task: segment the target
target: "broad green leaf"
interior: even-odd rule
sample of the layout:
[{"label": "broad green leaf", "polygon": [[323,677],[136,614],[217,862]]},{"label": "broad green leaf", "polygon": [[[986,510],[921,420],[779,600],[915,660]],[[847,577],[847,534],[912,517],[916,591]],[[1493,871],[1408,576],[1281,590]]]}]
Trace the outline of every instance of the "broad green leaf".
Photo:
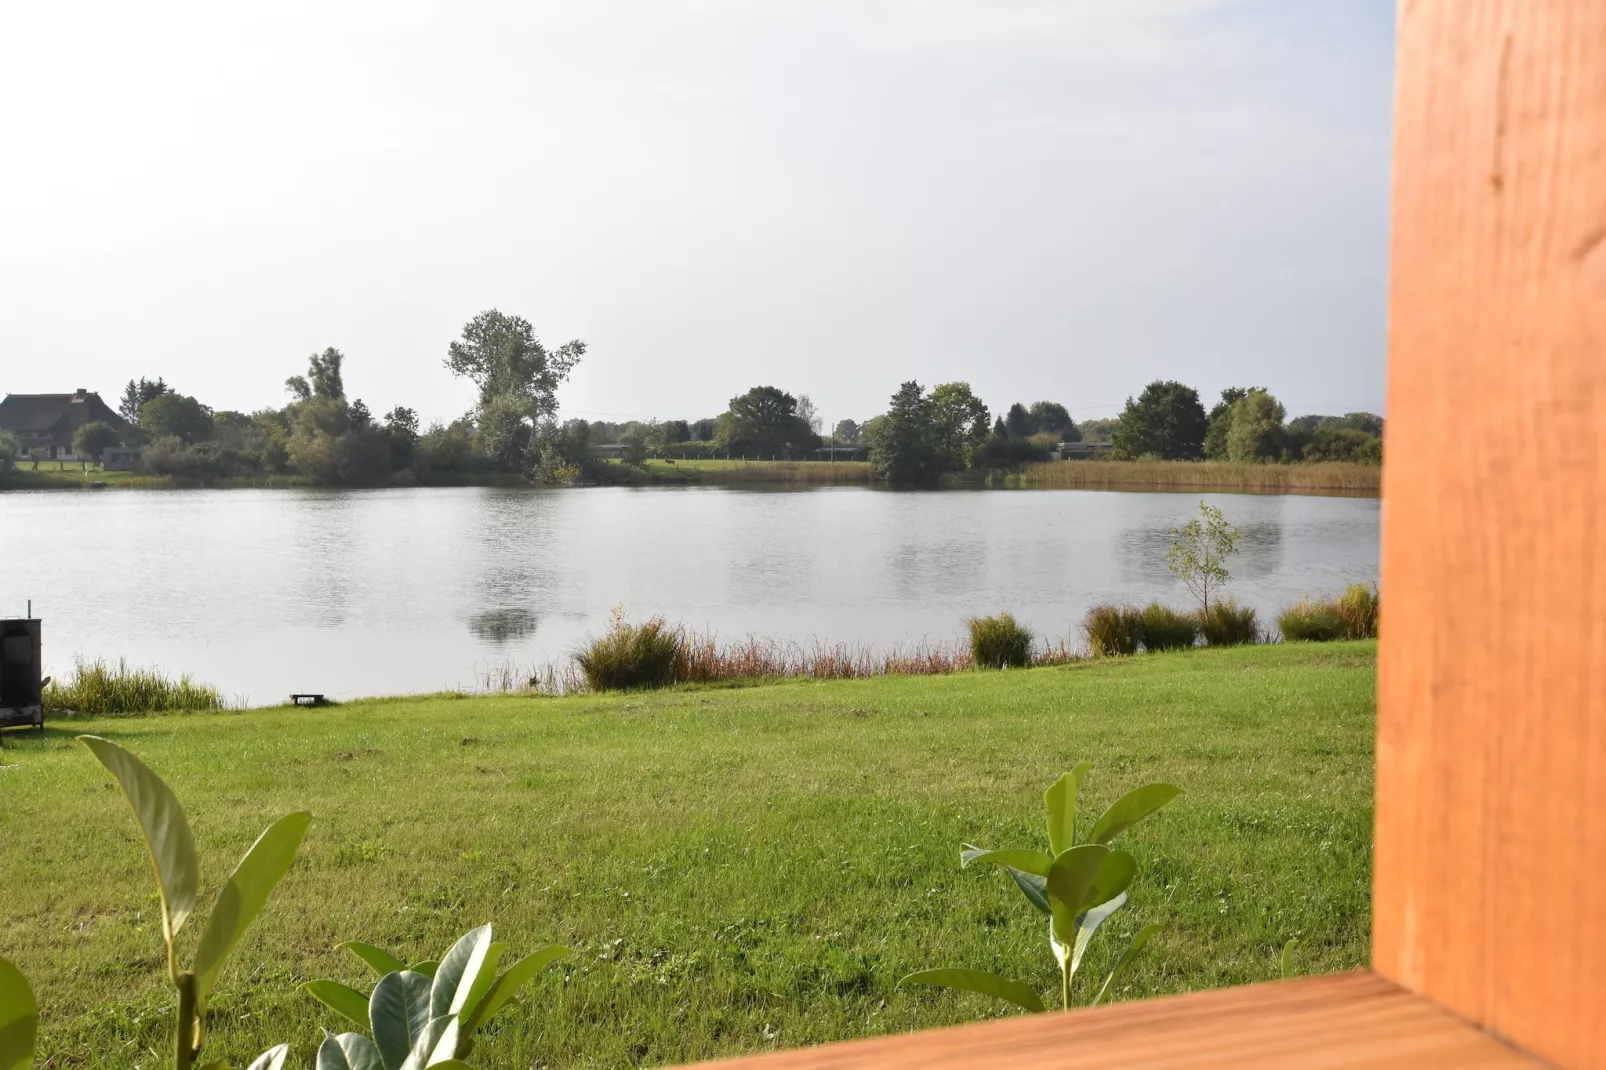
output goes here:
[{"label": "broad green leaf", "polygon": [[437,1062],[454,1058],[458,1039],[459,1022],[456,1015],[434,1016],[419,1033],[401,1070],[423,1070]]},{"label": "broad green leaf", "polygon": [[1009,868],[1008,872],[1034,907],[1045,914],[1051,914],[1051,906],[1046,891],[1047,882],[1046,878]]},{"label": "broad green leaf", "polygon": [[371,1032],[387,1070],[401,1070],[417,1039],[430,1020],[430,977],[422,973],[409,970],[390,974],[380,979],[368,1003]]},{"label": "broad green leaf", "polygon": [[300,987],[318,1001],[358,1025],[369,1025],[369,998],[360,992],[345,985],[331,980],[315,980],[303,983]]},{"label": "broad green leaf", "polygon": [[[1110,852],[1108,848],[1098,844],[1086,844],[1068,850],[1056,857],[1047,879],[1047,893],[1050,902],[1053,934],[1058,943],[1069,949],[1075,943],[1075,917],[1096,902],[1089,896],[1101,866]],[[1063,961],[1066,951],[1057,950]]]},{"label": "broad green leaf", "polygon": [[170,947],[169,959],[170,971],[174,968],[170,946],[196,904],[198,882],[198,866],[194,842],[183,809],[166,783],[133,755],[114,743],[99,737],[84,735],[77,737],[117,779],[142,831],[161,895],[164,937]]},{"label": "broad green leaf", "polygon": [[1139,931],[1115,964],[1091,1006],[1097,1006],[1104,1002],[1113,992],[1118,976],[1125,968],[1143,949],[1150,940],[1162,927],[1157,924],[1149,924]]},{"label": "broad green leaf", "polygon": [[431,978],[434,977],[440,965],[439,960],[422,960],[405,968],[413,972],[422,973]]},{"label": "broad green leaf", "polygon": [[318,1050],[316,1070],[384,1070],[383,1060],[376,1046],[365,1036],[355,1033],[345,1033],[337,1036],[327,1036]]},{"label": "broad green leaf", "polygon": [[347,941],[336,946],[351,952],[364,962],[379,976],[394,972],[400,972],[408,968],[406,963],[376,946],[358,941]]},{"label": "broad green leaf", "polygon": [[1076,765],[1070,773],[1066,773],[1047,790],[1044,797],[1051,851],[1055,858],[1075,845],[1075,823],[1079,790],[1087,774],[1093,767],[1092,762],[1083,762]]},{"label": "broad green leaf", "polygon": [[1073,975],[1077,972],[1091,939],[1101,925],[1127,902],[1127,896],[1124,891],[1115,897],[1099,905],[1088,909],[1077,916],[1075,920],[1075,941],[1072,949],[1070,970]]},{"label": "broad green leaf", "polygon": [[[504,943],[497,942],[491,944],[487,951],[484,963],[477,975],[459,1014],[466,1021],[494,982],[501,957],[508,945]],[[468,1033],[463,1034],[466,1040]]]},{"label": "broad green leaf", "polygon": [[246,1070],[283,1070],[288,1053],[288,1044],[281,1044],[261,1054]]},{"label": "broad green leaf", "polygon": [[1294,951],[1298,944],[1297,938],[1292,938],[1286,942],[1280,956],[1280,973],[1282,978],[1287,979],[1295,976],[1294,957]]},{"label": "broad green leaf", "polygon": [[1045,1008],[1040,996],[1029,986],[1024,983],[982,971],[954,968],[938,968],[918,972],[902,978],[897,987],[913,984],[927,985],[974,992],[1005,1000],[1030,1012],[1043,1012]]},{"label": "broad green leaf", "polygon": [[1087,892],[1087,897],[1081,907],[1082,911],[1109,901],[1127,890],[1136,876],[1137,864],[1135,857],[1125,851],[1111,850],[1102,861]]},{"label": "broad green leaf", "polygon": [[203,1015],[212,989],[224,962],[257,916],[274,888],[291,866],[311,819],[311,813],[299,812],[281,818],[264,831],[242,859],[223,888],[209,916],[196,953],[194,970],[195,976],[197,1016]]},{"label": "broad green leaf", "polygon": [[976,849],[962,851],[962,866],[974,864],[989,864],[1010,868],[1045,878],[1054,859],[1042,853],[1028,850],[1001,850],[987,851]]},{"label": "broad green leaf", "polygon": [[442,959],[433,979],[431,998],[431,1014],[436,1017],[461,1013],[479,973],[483,967],[492,939],[492,925],[486,924],[471,931],[459,939]]},{"label": "broad green leaf", "polygon": [[1151,783],[1128,792],[1108,808],[1095,824],[1088,842],[1106,844],[1116,836],[1141,820],[1164,806],[1182,793],[1181,789],[1173,785],[1164,783]]},{"label": "broad green leaf", "polygon": [[520,988],[547,966],[570,953],[567,947],[552,945],[521,959],[495,980],[484,996],[471,1011],[461,1030],[461,1035],[470,1036],[491,1019],[511,1000]]},{"label": "broad green leaf", "polygon": [[38,1008],[34,995],[25,977],[13,963],[0,956],[0,1070],[28,1070],[32,1063],[37,1038]]}]

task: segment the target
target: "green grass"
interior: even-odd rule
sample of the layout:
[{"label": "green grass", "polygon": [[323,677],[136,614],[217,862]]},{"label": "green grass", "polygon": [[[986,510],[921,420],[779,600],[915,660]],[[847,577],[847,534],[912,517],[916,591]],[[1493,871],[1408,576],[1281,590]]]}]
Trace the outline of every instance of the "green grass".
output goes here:
[{"label": "green grass", "polygon": [[487,919],[515,952],[561,941],[577,954],[499,1021],[473,1056],[477,1066],[603,1067],[662,1064],[973,1020],[1003,1013],[980,996],[893,987],[905,972],[944,963],[1005,972],[1051,992],[1056,977],[1041,920],[1002,873],[959,870],[959,843],[1042,848],[1041,792],[1078,758],[1096,761],[1085,812],[1148,780],[1172,780],[1188,794],[1121,840],[1141,861],[1132,901],[1097,940],[1084,986],[1140,923],[1166,925],[1121,990],[1123,999],[1272,978],[1283,942],[1297,935],[1301,972],[1347,969],[1366,962],[1369,910],[1375,643],[1204,650],[1032,670],[561,698],[423,698],[345,703],[341,707],[55,723],[44,733],[9,733],[2,753],[0,949],[32,978],[44,1009],[42,1056],[60,1068],[149,1066],[168,1045],[156,896],[129,814],[105,774],[71,734],[96,731],[134,750],[167,778],[190,812],[202,855],[205,904],[242,851],[274,816],[303,807],[316,815],[301,857],[228,967],[215,996],[208,1056],[240,1064],[279,1039],[293,1040],[292,1065],[310,1065],[321,1027],[341,1026],[293,986],[312,976],[371,983],[335,943],[357,937],[411,958],[435,957],[460,933]]}]

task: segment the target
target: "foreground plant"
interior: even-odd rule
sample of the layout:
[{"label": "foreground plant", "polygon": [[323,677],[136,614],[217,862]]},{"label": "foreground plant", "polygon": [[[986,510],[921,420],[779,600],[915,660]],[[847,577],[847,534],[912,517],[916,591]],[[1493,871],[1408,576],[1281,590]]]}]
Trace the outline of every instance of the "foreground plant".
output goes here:
[{"label": "foreground plant", "polygon": [[[197,947],[191,968],[185,971],[179,963],[176,944],[179,933],[194,910],[198,896],[199,868],[195,845],[184,810],[166,783],[132,754],[104,738],[86,735],[77,737],[117,779],[142,832],[157,883],[169,978],[177,991],[179,1000],[175,1034],[175,1070],[191,1070],[205,1042],[205,1015],[207,1004],[224,964],[291,865],[312,817],[307,811],[288,814],[267,828],[243,857],[219,893]],[[288,1047],[280,1045],[253,1061],[249,1070],[281,1070]],[[226,1070],[227,1064],[219,1060],[205,1064],[200,1070]]]},{"label": "foreground plant", "polygon": [[[1110,841],[1181,794],[1181,789],[1166,783],[1151,783],[1128,792],[1108,808],[1093,825],[1084,842],[1077,844],[1077,795],[1093,763],[1082,762],[1052,785],[1044,795],[1051,854],[1028,850],[986,850],[965,844],[961,856],[962,866],[982,863],[1004,867],[1033,906],[1049,917],[1050,946],[1060,970],[1062,1008],[1070,1010],[1072,983],[1098,928],[1127,902],[1127,891],[1138,870],[1136,860],[1130,853],[1109,848]],[[1047,1009],[1039,994],[1025,983],[983,971],[939,967],[905,976],[898,985],[921,984],[976,992],[1005,1000],[1031,1012]],[[1152,924],[1141,928],[1115,963],[1090,1005],[1097,1006],[1111,996],[1118,977],[1161,927]]]},{"label": "foreground plant", "polygon": [[498,978],[496,971],[507,945],[493,942],[489,923],[462,936],[441,960],[408,964],[374,945],[353,941],[338,945],[354,954],[380,976],[370,996],[330,979],[305,982],[303,990],[354,1023],[371,1027],[372,1039],[355,1032],[328,1037],[319,1050],[317,1070],[421,1070],[425,1067],[459,1067],[472,1050],[474,1034],[506,1006],[525,984],[550,964],[570,953],[568,948],[553,944],[519,960]]},{"label": "foreground plant", "polygon": [[38,1007],[33,993],[25,977],[17,967],[7,959],[0,957],[0,1070],[28,1070],[32,1063],[38,1028]]}]

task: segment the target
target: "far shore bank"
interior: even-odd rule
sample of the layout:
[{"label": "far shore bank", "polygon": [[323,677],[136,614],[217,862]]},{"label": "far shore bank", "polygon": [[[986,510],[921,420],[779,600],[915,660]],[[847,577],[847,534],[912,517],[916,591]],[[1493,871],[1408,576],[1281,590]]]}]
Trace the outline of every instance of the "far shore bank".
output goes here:
[{"label": "far shore bank", "polygon": [[[945,477],[939,489],[1092,489],[1191,493],[1202,491],[1234,493],[1379,496],[1381,487],[1381,466],[1343,463],[1285,464],[1250,464],[1216,461],[1124,461],[1087,459],[1039,463],[1013,474],[968,473]],[[746,487],[875,486],[868,461],[762,461],[653,458],[638,468],[611,461],[607,466],[609,480],[601,485],[640,486],[742,486]],[[164,489],[341,489],[302,476],[280,475],[192,480],[133,471],[108,471],[71,465],[52,469],[14,469],[0,478],[0,490]],[[390,486],[462,487],[467,486],[529,487],[534,485],[517,474],[494,472],[449,472],[421,483],[397,483]]]}]

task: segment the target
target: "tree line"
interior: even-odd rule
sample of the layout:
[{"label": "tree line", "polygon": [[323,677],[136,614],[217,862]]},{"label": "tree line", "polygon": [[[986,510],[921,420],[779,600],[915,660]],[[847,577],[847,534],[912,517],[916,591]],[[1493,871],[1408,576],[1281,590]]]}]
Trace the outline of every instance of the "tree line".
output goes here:
[{"label": "tree line", "polygon": [[373,413],[361,398],[349,398],[344,383],[346,356],[332,347],[309,357],[306,372],[286,378],[287,404],[250,413],[216,410],[158,378],[129,380],[117,407],[128,426],[116,429],[98,421],[83,424],[74,435],[77,453],[98,459],[106,447],[118,444],[142,446],[142,467],[153,473],[191,479],[298,477],[329,485],[373,485],[463,481],[491,473],[529,473],[564,468],[563,433],[557,422],[556,391],[585,353],[585,343],[576,340],[548,350],[527,320],[491,309],[474,317],[448,347],[444,365],[455,375],[473,381],[479,392],[474,410],[459,419],[422,429],[415,409],[399,406],[381,416]]},{"label": "tree line", "polygon": [[1207,413],[1196,389],[1175,381],[1154,381],[1138,397],[1130,399],[1108,430],[1112,456],[1118,459],[1227,460],[1238,462],[1303,462],[1340,461],[1381,464],[1383,417],[1359,411],[1339,416],[1308,415],[1289,420],[1284,405],[1262,387],[1228,387]]},{"label": "tree line", "polygon": [[1381,462],[1382,418],[1368,413],[1287,418],[1284,406],[1262,387],[1229,387],[1208,412],[1193,388],[1171,380],[1151,383],[1114,418],[1077,422],[1058,401],[1015,402],[996,417],[965,381],[944,383],[927,390],[914,380],[901,384],[882,413],[865,420],[841,419],[827,433],[811,397],[762,384],[730,399],[725,411],[709,418],[614,422],[558,419],[557,391],[587,351],[579,339],[548,349],[526,319],[491,309],[472,318],[447,348],[445,367],[477,387],[476,406],[459,419],[422,428],[415,410],[399,406],[380,416],[344,389],[345,355],[332,347],[309,357],[306,372],[286,378],[287,404],[248,413],[213,409],[158,378],[129,380],[118,405],[126,429],[90,422],[77,430],[75,451],[97,459],[108,445],[141,445],[145,470],[189,479],[295,477],[335,486],[471,481],[493,475],[558,483],[607,481],[619,472],[598,447],[609,443],[626,464],[642,465],[653,455],[794,459],[819,456],[822,449],[869,460],[875,478],[894,483],[930,483],[952,473],[1007,473],[1050,458],[1066,443],[1105,443],[1116,459]]}]

